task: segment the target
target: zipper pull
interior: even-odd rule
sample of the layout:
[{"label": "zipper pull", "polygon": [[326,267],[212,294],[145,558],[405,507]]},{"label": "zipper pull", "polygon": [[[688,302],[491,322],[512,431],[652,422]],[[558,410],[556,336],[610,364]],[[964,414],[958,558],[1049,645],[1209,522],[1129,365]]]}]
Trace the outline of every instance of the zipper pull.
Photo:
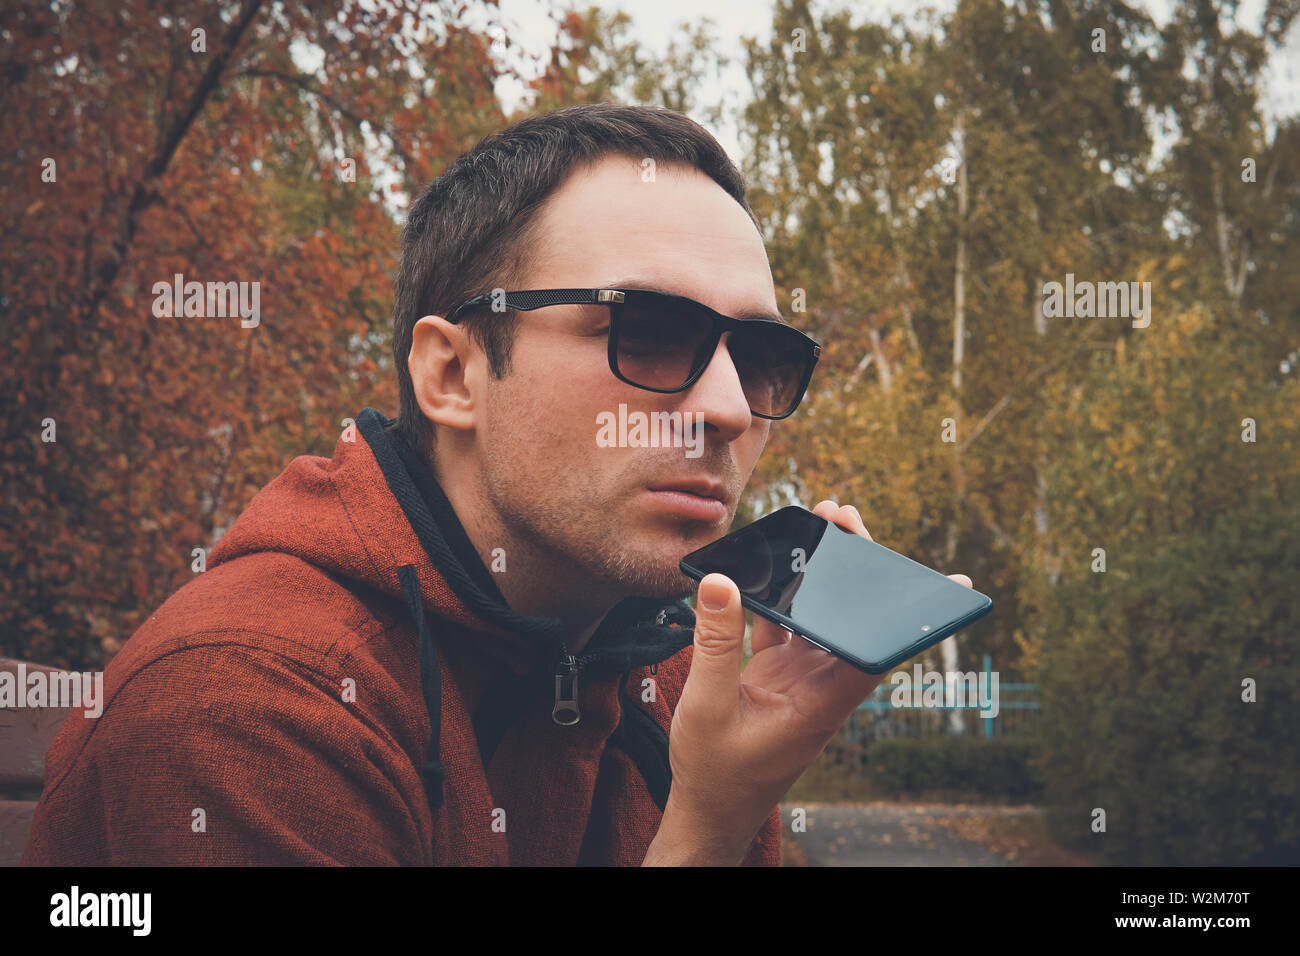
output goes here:
[{"label": "zipper pull", "polygon": [[578,705],[578,676],[579,668],[574,657],[561,644],[561,657],[557,665],[556,677],[555,704],[552,715],[554,721],[559,725],[568,726],[578,723],[580,719],[580,713]]}]

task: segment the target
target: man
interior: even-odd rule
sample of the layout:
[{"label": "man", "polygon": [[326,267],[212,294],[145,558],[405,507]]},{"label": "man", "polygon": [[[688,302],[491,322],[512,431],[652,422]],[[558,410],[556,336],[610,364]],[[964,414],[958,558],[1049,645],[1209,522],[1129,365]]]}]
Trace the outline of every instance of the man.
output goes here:
[{"label": "man", "polygon": [[[725,532],[772,426],[800,400],[817,353],[803,334],[782,325],[766,255],[738,173],[709,133],[677,113],[604,104],[538,116],[488,138],[446,170],[411,208],[396,285],[394,346],[402,404],[395,423],[367,408],[339,441],[332,459],[300,458],[257,496],[212,553],[207,572],[179,591],[132,637],[107,670],[104,714],[69,720],[55,741],[24,864],[780,864],[780,821],[776,803],[878,681],[758,618],[752,634],[753,659],[741,675],[744,616],[735,584],[719,574],[700,582],[696,613],[680,599],[692,591],[677,561]],[[664,442],[597,442],[600,421],[632,410],[670,422]],[[866,536],[857,510],[825,501],[815,511]]]}]

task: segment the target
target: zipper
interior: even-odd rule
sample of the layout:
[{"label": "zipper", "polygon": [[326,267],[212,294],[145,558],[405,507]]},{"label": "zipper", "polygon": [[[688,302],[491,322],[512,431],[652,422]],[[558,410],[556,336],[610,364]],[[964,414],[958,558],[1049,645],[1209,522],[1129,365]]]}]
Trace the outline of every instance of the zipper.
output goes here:
[{"label": "zipper", "polygon": [[[580,711],[578,703],[578,678],[582,668],[600,656],[599,650],[576,656],[570,655],[565,644],[561,641],[556,665],[555,680],[555,702],[552,714],[554,722],[563,726],[572,726],[580,721]],[[653,622],[660,625],[666,623],[667,608],[663,608],[657,615]],[[650,673],[656,673],[658,666],[657,662]]]},{"label": "zipper", "polygon": [[552,715],[554,722],[563,726],[570,726],[580,722],[580,711],[578,703],[578,678],[580,670],[599,655],[591,653],[580,655],[576,658],[567,651],[567,647],[561,642],[556,668],[555,683],[555,703]]}]

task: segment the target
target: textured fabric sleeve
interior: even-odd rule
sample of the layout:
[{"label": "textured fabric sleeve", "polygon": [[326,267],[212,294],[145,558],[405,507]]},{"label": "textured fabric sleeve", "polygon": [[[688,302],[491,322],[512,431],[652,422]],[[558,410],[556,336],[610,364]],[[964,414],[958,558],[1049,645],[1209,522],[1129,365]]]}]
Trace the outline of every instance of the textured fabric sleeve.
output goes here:
[{"label": "textured fabric sleeve", "polygon": [[782,866],[781,842],[782,838],[782,822],[779,804],[774,809],[758,832],[743,864],[745,866]]},{"label": "textured fabric sleeve", "polygon": [[411,801],[424,798],[408,756],[326,677],[279,653],[238,644],[216,642],[176,649],[128,676],[97,719],[74,714],[56,738],[47,758],[47,788],[36,811],[23,863],[38,865],[388,865],[427,863],[429,835]]}]

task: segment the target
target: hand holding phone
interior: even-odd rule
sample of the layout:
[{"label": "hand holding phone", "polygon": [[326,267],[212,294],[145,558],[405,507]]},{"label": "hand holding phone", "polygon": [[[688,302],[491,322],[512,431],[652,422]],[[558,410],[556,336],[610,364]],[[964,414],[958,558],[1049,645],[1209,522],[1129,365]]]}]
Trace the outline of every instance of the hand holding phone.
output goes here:
[{"label": "hand holding phone", "polygon": [[871,674],[884,673],[990,612],[993,601],[970,588],[968,578],[959,583],[873,541],[858,516],[855,528],[845,529],[799,506],[786,506],[685,556],[680,563],[681,571],[698,580],[713,572],[725,574],[738,586],[744,606]]},{"label": "hand holding phone", "polygon": [[[781,797],[815,759],[853,711],[883,679],[790,634],[777,622],[756,613],[751,640],[753,656],[742,672],[742,650],[745,626],[744,604],[736,581],[712,572],[701,579],[698,594],[692,666],[674,713],[670,735],[670,762],[674,779],[660,829],[647,854],[645,865],[668,863],[739,863],[757,831]],[[870,535],[855,508],[823,500],[812,513],[870,541]],[[745,572],[746,586],[761,587],[760,578]],[[969,587],[969,578],[953,576]]]}]

